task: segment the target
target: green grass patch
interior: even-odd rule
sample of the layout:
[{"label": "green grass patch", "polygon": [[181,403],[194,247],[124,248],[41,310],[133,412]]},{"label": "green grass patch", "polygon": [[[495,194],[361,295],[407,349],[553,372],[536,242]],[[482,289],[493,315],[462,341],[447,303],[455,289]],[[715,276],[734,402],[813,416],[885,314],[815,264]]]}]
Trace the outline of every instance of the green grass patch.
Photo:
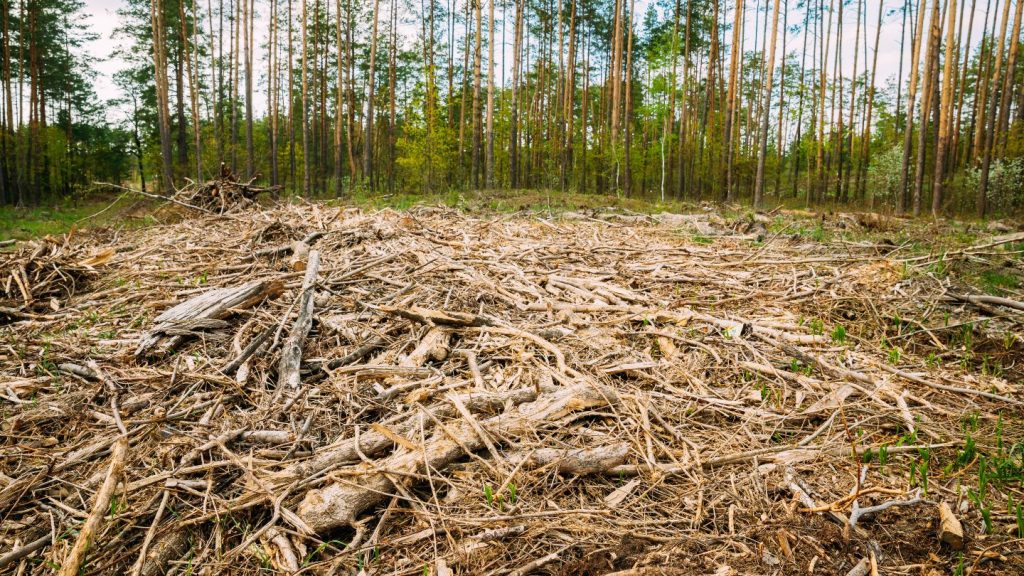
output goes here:
[{"label": "green grass patch", "polygon": [[66,233],[76,226],[80,228],[119,224],[134,226],[144,225],[149,219],[125,219],[126,211],[140,204],[139,199],[128,196],[98,195],[74,202],[69,200],[64,204],[21,208],[9,206],[0,206],[0,240],[13,239],[24,240],[51,235],[60,235]]},{"label": "green grass patch", "polygon": [[998,295],[1009,289],[1015,289],[1020,287],[1020,279],[1011,273],[994,270],[985,270],[979,274],[978,279],[982,289],[986,292],[993,295]]}]

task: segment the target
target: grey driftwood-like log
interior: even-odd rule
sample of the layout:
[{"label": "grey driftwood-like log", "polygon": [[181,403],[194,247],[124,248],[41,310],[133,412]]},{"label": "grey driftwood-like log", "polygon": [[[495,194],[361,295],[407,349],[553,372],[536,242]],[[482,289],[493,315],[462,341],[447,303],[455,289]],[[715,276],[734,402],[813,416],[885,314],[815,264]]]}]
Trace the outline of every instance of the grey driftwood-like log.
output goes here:
[{"label": "grey driftwood-like log", "polygon": [[[384,500],[395,489],[394,480],[425,472],[426,467],[440,471],[472,451],[482,449],[486,444],[467,420],[445,423],[444,429],[436,431],[419,450],[400,449],[390,456],[377,462],[358,464],[339,471],[335,476],[338,480],[318,489],[310,490],[298,505],[297,513],[308,526],[319,533],[347,524],[351,525],[361,513]],[[539,396],[536,400],[518,406],[506,413],[481,421],[482,427],[498,437],[515,438],[545,427],[564,423],[565,419],[584,409],[617,404],[618,397],[612,389],[596,385],[580,384]]]},{"label": "grey driftwood-like log", "polygon": [[629,453],[629,443],[621,442],[590,448],[543,448],[527,452],[510,454],[508,459],[512,464],[517,465],[521,463],[523,468],[528,469],[551,467],[559,474],[572,475],[588,475],[602,473],[624,463]]},{"label": "grey driftwood-like log", "polygon": [[[328,469],[358,461],[361,455],[368,457],[378,457],[396,444],[389,432],[399,435],[407,435],[418,429],[419,420],[416,416],[394,421],[384,421],[380,427],[362,432],[359,436],[342,439],[320,449],[312,458],[295,463],[272,475],[271,480],[278,486],[284,486],[298,479],[315,476]],[[502,392],[478,392],[458,396],[459,401],[473,414],[485,414],[499,411],[507,404],[517,405],[535,400],[541,392],[554,392],[555,387],[538,389],[531,387]],[[425,426],[430,426],[434,421],[453,418],[457,412],[451,404],[445,403],[428,409],[431,415],[425,419]]]},{"label": "grey driftwood-like log", "polygon": [[236,310],[249,308],[268,297],[275,296],[283,290],[283,283],[276,279],[254,281],[238,286],[211,290],[181,303],[161,313],[154,321],[154,325],[142,335],[135,353],[136,357],[143,357],[154,352],[165,353],[177,347],[187,335],[185,329],[192,330],[205,326],[212,326],[212,322],[228,317]]},{"label": "grey driftwood-like log", "polygon": [[319,251],[313,249],[309,254],[309,258],[299,296],[298,306],[298,314],[287,339],[283,345],[278,371],[278,380],[279,386],[297,389],[301,383],[300,371],[303,345],[312,325],[314,302],[314,287],[319,269],[320,259]]}]

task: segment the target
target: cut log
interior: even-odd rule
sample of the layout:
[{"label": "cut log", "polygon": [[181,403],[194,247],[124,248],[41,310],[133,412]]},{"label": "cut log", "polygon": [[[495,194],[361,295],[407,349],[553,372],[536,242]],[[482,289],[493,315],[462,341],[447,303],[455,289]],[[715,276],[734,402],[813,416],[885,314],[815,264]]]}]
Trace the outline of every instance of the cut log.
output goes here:
[{"label": "cut log", "polygon": [[292,243],[291,256],[288,261],[288,265],[291,270],[298,272],[306,270],[308,261],[310,254],[310,246],[302,241],[295,241]]},{"label": "cut log", "polygon": [[435,327],[429,329],[420,341],[416,348],[404,359],[399,364],[404,367],[420,367],[429,359],[437,361],[443,361],[448,355],[450,334],[446,331]]},{"label": "cut log", "polygon": [[944,501],[941,501],[938,508],[940,517],[939,534],[940,541],[948,545],[955,550],[961,550],[963,546],[964,537],[962,525],[948,504]]},{"label": "cut log", "polygon": [[478,327],[499,325],[499,321],[487,316],[461,312],[428,309],[415,306],[404,308],[389,306],[381,306],[377,308],[382,312],[402,317],[417,322],[430,325],[439,325],[461,327],[473,326]]},{"label": "cut log", "polygon": [[[379,431],[370,430],[359,434],[357,446],[356,437],[351,437],[337,441],[331,445],[321,448],[314,457],[294,464],[274,474],[271,478],[276,486],[284,486],[297,479],[315,476],[330,468],[358,461],[360,453],[368,457],[378,457],[396,443],[388,435]],[[501,409],[508,403],[516,405],[535,400],[540,392],[536,388],[530,387],[504,392],[475,392],[457,396],[459,400],[473,413],[493,413]],[[405,436],[418,428],[418,415],[398,422],[388,422],[387,427],[393,433]],[[446,403],[429,409],[432,417],[425,420],[429,424],[435,419],[441,420],[452,418],[456,415],[456,411],[452,405]],[[550,391],[554,388],[542,388],[542,391]]]},{"label": "cut log", "polygon": [[78,536],[70,552],[63,562],[59,571],[59,576],[76,576],[80,567],[91,545],[104,516],[109,512],[110,501],[123,474],[128,444],[127,438],[120,438],[112,447],[111,463],[104,481],[97,493],[92,509],[84,524],[80,528]]},{"label": "cut log", "polygon": [[219,320],[228,317],[237,310],[248,308],[267,298],[280,294],[283,290],[283,283],[279,280],[258,280],[235,287],[214,289],[179,304],[160,314],[154,321],[154,326],[143,334],[135,353],[136,357],[144,357],[157,348],[156,352],[163,354],[172,350],[182,342],[187,335],[179,333],[184,329],[195,329],[199,327],[212,325],[211,321]]},{"label": "cut log", "polygon": [[280,387],[288,387],[294,390],[299,388],[301,381],[300,370],[303,344],[312,326],[314,302],[314,286],[319,269],[320,257],[318,250],[309,251],[309,261],[300,291],[298,303],[298,314],[287,339],[283,345],[278,371],[278,383]]},{"label": "cut log", "polygon": [[587,475],[601,473],[606,471],[625,462],[629,452],[629,445],[624,442],[592,448],[582,448],[566,449],[544,448],[524,453],[515,453],[508,457],[511,463],[516,464],[522,463],[524,469],[532,469],[552,466],[558,474],[575,475]]},{"label": "cut log", "polygon": [[[484,443],[470,423],[463,420],[445,424],[444,429],[435,431],[420,451],[398,450],[389,457],[373,463],[361,463],[341,470],[334,476],[342,480],[308,492],[298,506],[297,513],[306,524],[319,533],[348,524],[352,525],[362,512],[386,499],[396,489],[392,479],[407,478],[413,474],[424,474],[427,467],[434,470],[442,470],[466,455],[466,450],[475,451],[484,447]],[[617,394],[609,388],[583,384],[565,388],[549,394],[545,394],[504,414],[482,421],[482,425],[499,437],[515,438],[547,426],[564,424],[567,418],[581,410],[617,403]]]}]

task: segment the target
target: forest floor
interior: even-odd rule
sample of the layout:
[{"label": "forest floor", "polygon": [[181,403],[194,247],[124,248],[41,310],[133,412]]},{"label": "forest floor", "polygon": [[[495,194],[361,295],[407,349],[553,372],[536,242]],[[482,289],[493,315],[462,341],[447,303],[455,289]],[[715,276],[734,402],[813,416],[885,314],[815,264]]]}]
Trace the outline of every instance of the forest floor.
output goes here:
[{"label": "forest floor", "polygon": [[194,573],[655,575],[660,574],[1019,574],[1024,554],[1024,232],[1009,225],[913,222],[866,214],[818,214],[794,210],[646,214],[630,203],[613,207],[491,195],[399,210],[299,202],[274,207],[245,203],[218,215],[175,206],[152,211],[145,227],[95,227],[21,242],[0,251],[0,574]]}]

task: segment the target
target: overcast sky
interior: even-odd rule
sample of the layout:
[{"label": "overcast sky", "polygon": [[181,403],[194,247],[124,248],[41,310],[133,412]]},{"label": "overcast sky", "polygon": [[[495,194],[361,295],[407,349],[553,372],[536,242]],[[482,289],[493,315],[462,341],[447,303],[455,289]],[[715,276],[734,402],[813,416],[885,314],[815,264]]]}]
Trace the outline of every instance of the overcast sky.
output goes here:
[{"label": "overcast sky", "polygon": [[[96,91],[102,101],[120,96],[119,91],[112,81],[112,76],[124,64],[111,56],[118,41],[111,36],[118,23],[117,9],[123,4],[123,0],[85,0],[88,24],[98,36],[96,40],[87,44],[85,49],[98,59],[96,66]],[[881,86],[898,72],[900,56],[901,14],[887,14],[901,5],[903,0],[885,0],[885,11],[880,42],[876,83]],[[852,71],[854,46],[853,33],[856,22],[855,3],[844,12],[844,31],[843,61],[847,75]],[[868,3],[866,20],[869,64],[879,8],[877,0],[864,0]],[[753,42],[755,13],[752,2],[747,0],[745,35],[745,48],[749,50]],[[799,54],[803,46],[801,34],[787,34],[785,52]],[[976,44],[980,39],[984,16],[984,8],[979,1],[975,18],[972,44]],[[267,22],[259,18],[255,25],[258,43],[262,44],[266,42]],[[804,14],[796,9],[796,0],[788,0],[792,7],[789,16],[790,26],[800,21]],[[639,25],[650,0],[638,0],[636,8],[636,19]],[[864,71],[864,45],[862,39],[858,69]],[[258,73],[262,72],[262,56],[259,52],[255,63]],[[262,113],[263,98],[256,98],[256,113]],[[264,0],[257,0],[257,10],[266,13]],[[511,18],[501,18],[500,5],[496,20],[511,22]],[[994,14],[1002,4],[996,0],[992,9]],[[407,26],[408,34],[414,34],[417,26]],[[909,61],[909,29],[905,50]],[[511,43],[511,23],[505,40]],[[388,0],[383,0],[381,10],[385,10]],[[501,29],[496,30],[496,38],[501,38]],[[117,111],[111,111],[112,119],[116,117]],[[781,58],[782,47],[777,48]],[[499,59],[498,70],[503,65]],[[965,21],[970,15],[965,13]]]}]

